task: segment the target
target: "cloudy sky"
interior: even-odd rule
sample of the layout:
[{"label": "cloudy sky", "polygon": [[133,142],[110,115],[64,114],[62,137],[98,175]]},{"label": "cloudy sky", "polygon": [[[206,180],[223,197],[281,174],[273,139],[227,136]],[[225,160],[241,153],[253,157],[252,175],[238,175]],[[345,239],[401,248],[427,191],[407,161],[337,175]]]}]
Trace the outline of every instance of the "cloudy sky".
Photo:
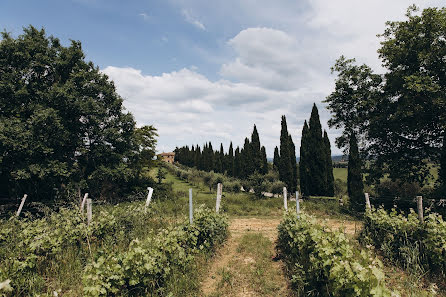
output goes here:
[{"label": "cloudy sky", "polygon": [[58,37],[66,44],[72,39],[81,41],[88,60],[92,60],[115,82],[118,92],[124,99],[124,106],[134,114],[138,125],[152,124],[159,130],[158,151],[170,151],[177,146],[203,143],[210,140],[217,148],[222,142],[226,151],[231,139],[235,146],[243,144],[243,139],[251,134],[253,125],[257,125],[262,143],[266,146],[268,156],[272,157],[274,148],[279,142],[281,115],[285,115],[299,155],[300,137],[304,120],[308,119],[314,102],[319,108],[322,124],[331,137],[333,154],[339,154],[340,150],[334,147],[334,140],[340,131],[329,130],[326,123],[330,116],[322,102],[333,89],[335,77],[330,73],[330,68],[341,54],[369,65],[378,72],[383,71],[376,52],[380,40],[375,35],[382,33],[388,20],[402,20],[408,6],[414,3],[421,7],[444,6],[444,0],[363,0],[293,0],[260,1],[248,0],[144,0],[129,1],[107,0],[42,0],[38,1],[2,0],[0,6],[0,28],[17,35],[29,24],[46,29],[47,33]]}]

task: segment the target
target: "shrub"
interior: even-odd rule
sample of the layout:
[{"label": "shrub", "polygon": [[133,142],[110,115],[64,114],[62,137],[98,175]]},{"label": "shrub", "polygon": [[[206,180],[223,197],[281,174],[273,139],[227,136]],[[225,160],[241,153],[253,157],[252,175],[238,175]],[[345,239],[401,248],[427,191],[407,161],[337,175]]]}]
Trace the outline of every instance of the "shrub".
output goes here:
[{"label": "shrub", "polygon": [[147,238],[141,241],[135,239],[129,247],[128,251],[122,254],[114,254],[98,257],[94,262],[87,265],[83,279],[84,285],[84,295],[89,296],[109,296],[117,293],[124,294],[140,295],[144,293],[152,293],[163,292],[167,282],[172,276],[172,272],[178,269],[185,270],[198,252],[210,252],[227,237],[227,218],[212,211],[200,207],[194,212],[194,224],[185,223],[179,226],[161,231],[157,236]]},{"label": "shrub", "polygon": [[[373,208],[365,213],[364,227],[360,237],[361,241],[365,244],[373,244],[383,252],[384,256],[412,270],[418,270],[414,265],[421,265],[424,270],[438,271],[445,275],[446,269],[446,223],[439,214],[432,213],[426,216],[423,225],[419,222],[417,214],[411,209],[407,216],[393,209],[389,212],[382,208],[377,209]],[[418,259],[407,258],[407,251],[415,249],[416,255],[419,255]]]},{"label": "shrub", "polygon": [[382,263],[368,252],[357,249],[345,236],[343,232],[327,232],[324,227],[318,224],[315,218],[302,213],[299,220],[296,214],[290,212],[285,215],[279,226],[278,248],[287,266],[291,278],[293,288],[303,295],[309,293],[319,296],[391,296],[391,292],[384,285],[384,274],[382,270]]}]

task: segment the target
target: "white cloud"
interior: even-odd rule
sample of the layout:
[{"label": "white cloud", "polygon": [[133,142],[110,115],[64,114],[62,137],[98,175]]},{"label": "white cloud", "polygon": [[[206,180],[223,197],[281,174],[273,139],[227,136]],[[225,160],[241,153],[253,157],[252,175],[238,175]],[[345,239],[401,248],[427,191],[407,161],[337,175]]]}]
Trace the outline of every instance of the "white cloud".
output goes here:
[{"label": "white cloud", "polygon": [[214,82],[198,72],[196,67],[186,68],[157,76],[145,75],[139,70],[131,68],[108,67],[103,70],[115,83],[118,91],[125,99],[124,104],[135,116],[139,124],[154,124],[159,130],[161,147],[173,149],[177,145],[200,143],[210,140],[216,145],[223,141],[226,149],[232,139],[235,145],[243,145],[243,139],[251,135],[253,123],[257,124],[262,142],[266,146],[268,155],[272,155],[274,148],[278,144],[280,132],[280,115],[288,114],[289,130],[298,145],[301,125],[308,116],[313,102],[322,100],[324,95],[317,90],[317,84],[312,81],[311,71],[302,66],[307,63],[297,52],[297,41],[291,36],[282,31],[265,28],[250,28],[241,32],[229,41],[228,45],[234,49],[237,54],[235,60],[223,65],[221,70],[222,78]]},{"label": "white cloud", "polygon": [[150,17],[147,13],[143,12],[144,13],[140,13],[139,16],[141,16],[144,20],[148,20]]},{"label": "white cloud", "polygon": [[[198,55],[210,63],[219,65],[219,77],[213,81],[192,67],[158,75],[147,75],[136,69],[108,67],[103,70],[115,81],[118,91],[125,99],[124,104],[133,113],[140,124],[154,124],[160,131],[159,148],[170,150],[177,146],[203,143],[210,140],[217,148],[222,141],[226,150],[231,139],[236,146],[243,144],[243,139],[251,134],[253,123],[257,125],[262,143],[266,146],[268,155],[272,156],[274,147],[279,144],[280,126],[280,116],[286,114],[289,130],[293,137],[299,155],[300,138],[303,121],[309,118],[313,101],[318,105],[322,124],[325,130],[330,116],[322,102],[333,89],[334,77],[330,73],[330,68],[339,56],[355,57],[361,63],[367,63],[377,71],[383,71],[376,51],[379,47],[379,40],[375,35],[384,32],[385,21],[404,19],[404,12],[415,0],[381,0],[371,1],[341,0],[337,1],[315,0],[298,1],[286,0],[260,2],[252,0],[239,1],[233,0],[218,3],[201,0],[170,0],[182,13],[185,20],[200,29],[220,33],[217,43],[223,48],[211,50],[201,44],[192,44],[191,48],[196,50]],[[422,8],[428,6],[444,6],[444,0],[415,1]],[[334,145],[334,139],[340,131],[329,130],[333,154],[341,153]],[[196,15],[202,16],[202,20],[197,20]],[[190,61],[184,61],[185,65],[189,65]]]},{"label": "white cloud", "polygon": [[193,25],[202,30],[206,30],[206,29],[202,22],[193,17],[189,11],[185,9],[183,9],[182,12],[182,14],[187,22]]}]

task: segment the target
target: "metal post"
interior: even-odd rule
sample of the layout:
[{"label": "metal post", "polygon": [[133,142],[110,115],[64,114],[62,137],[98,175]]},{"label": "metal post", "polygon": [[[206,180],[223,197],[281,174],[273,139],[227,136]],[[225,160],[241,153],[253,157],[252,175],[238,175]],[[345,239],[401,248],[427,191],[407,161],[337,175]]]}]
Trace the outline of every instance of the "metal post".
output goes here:
[{"label": "metal post", "polygon": [[369,193],[365,193],[364,196],[365,194],[366,205],[366,209],[371,210],[371,206],[369,197]]},{"label": "metal post", "polygon": [[300,206],[299,197],[299,193],[300,192],[296,191],[296,209],[297,217],[300,218]]},{"label": "metal post", "polygon": [[422,196],[417,196],[417,204],[418,212],[418,216],[420,223],[423,223],[424,221],[423,209]]},{"label": "metal post", "polygon": [[151,201],[152,196],[153,192],[153,188],[149,187],[147,188],[148,192],[144,211],[145,213]]},{"label": "metal post", "polygon": [[81,213],[83,213],[84,208],[86,201],[88,197],[88,193],[85,193],[85,194],[80,207]]},{"label": "metal post", "polygon": [[216,212],[219,213],[220,203],[221,205],[222,191],[222,184],[220,183],[219,182],[217,186],[217,190],[216,207]]},{"label": "metal post", "polygon": [[193,213],[192,196],[192,188],[190,188],[189,191],[189,214],[190,224],[194,223],[193,222]]},{"label": "metal post", "polygon": [[24,205],[25,201],[27,197],[27,193],[26,195],[25,193],[22,199],[18,210],[16,214],[16,216],[19,216]]},{"label": "metal post", "polygon": [[287,212],[287,191],[286,187],[283,187],[283,194],[284,204],[284,208]]},{"label": "metal post", "polygon": [[86,203],[87,205],[87,220],[89,226],[92,220],[92,199],[87,199]]}]

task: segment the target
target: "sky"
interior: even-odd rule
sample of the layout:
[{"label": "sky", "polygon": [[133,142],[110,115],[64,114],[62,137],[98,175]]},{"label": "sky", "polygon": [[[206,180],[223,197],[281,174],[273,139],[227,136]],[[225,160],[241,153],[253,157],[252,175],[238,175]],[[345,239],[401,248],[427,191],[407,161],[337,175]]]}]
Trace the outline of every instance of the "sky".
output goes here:
[{"label": "sky", "polygon": [[0,0],[0,28],[17,36],[22,33],[22,28],[31,25],[45,29],[48,34],[59,38],[67,46],[71,40],[80,40],[87,59],[93,61],[115,84],[118,93],[123,97],[125,108],[133,114],[138,126],[153,125],[159,130],[157,152],[171,151],[177,146],[203,144],[210,140],[216,149],[223,143],[226,152],[231,140],[235,146],[242,146],[245,137],[250,137],[254,123],[258,129],[261,142],[266,147],[268,158],[273,156],[274,147],[279,145],[281,114],[286,116],[289,131],[296,145],[298,156],[304,120],[308,120],[314,103],[318,106],[322,127],[326,129],[332,144],[332,155],[341,154],[341,150],[335,147],[334,140],[341,132],[327,127],[330,114],[323,101],[334,89],[335,76],[329,69],[341,55],[356,59],[358,63],[366,63],[379,73],[384,73],[377,53],[380,43],[377,34],[383,33],[386,21],[404,20],[408,5],[415,4],[421,8],[445,6],[445,0],[362,0],[293,0],[237,0],[145,0],[126,1],[108,0]]}]

